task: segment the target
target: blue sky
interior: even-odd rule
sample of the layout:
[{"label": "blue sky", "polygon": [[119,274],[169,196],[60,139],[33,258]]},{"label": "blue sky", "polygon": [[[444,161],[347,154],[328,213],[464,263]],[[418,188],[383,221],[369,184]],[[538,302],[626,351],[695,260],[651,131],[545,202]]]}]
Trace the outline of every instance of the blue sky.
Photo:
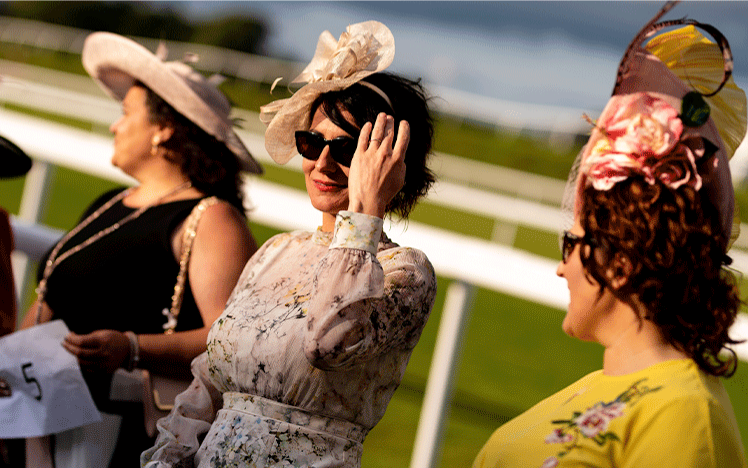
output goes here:
[{"label": "blue sky", "polygon": [[[429,84],[444,86],[504,100],[592,109],[598,109],[607,101],[621,55],[636,32],[661,6],[663,2],[227,2],[176,2],[168,4],[193,17],[224,15],[238,12],[263,18],[269,26],[270,33],[266,45],[266,53],[307,61],[313,54],[319,32],[327,29],[337,37],[348,24],[373,19],[379,20],[389,26],[396,40],[396,56],[391,70],[413,77],[422,77]],[[665,17],[671,19],[685,16],[714,25],[728,38],[734,51],[736,79],[741,86],[746,87],[748,72],[748,2],[682,2]]]}]

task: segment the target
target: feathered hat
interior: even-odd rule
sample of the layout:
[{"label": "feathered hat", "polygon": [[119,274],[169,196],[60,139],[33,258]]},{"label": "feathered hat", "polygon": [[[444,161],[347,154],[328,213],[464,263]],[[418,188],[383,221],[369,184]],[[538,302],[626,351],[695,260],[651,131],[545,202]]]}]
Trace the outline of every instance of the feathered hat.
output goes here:
[{"label": "feathered hat", "polygon": [[[729,161],[746,133],[746,95],[732,80],[732,56],[728,42],[716,28],[688,19],[656,22],[678,2],[669,2],[637,34],[627,49],[620,63],[612,96],[596,122],[590,138],[575,162],[567,184],[563,207],[571,223],[580,209],[581,192],[590,185],[599,190],[606,190],[633,175],[641,175],[649,184],[659,180],[675,191],[684,184],[692,187],[710,200],[718,211],[727,247],[737,238],[739,229],[729,165]],[[712,42],[697,31],[697,27],[709,33],[717,43]],[[652,37],[666,28],[678,25],[686,26]]]}]

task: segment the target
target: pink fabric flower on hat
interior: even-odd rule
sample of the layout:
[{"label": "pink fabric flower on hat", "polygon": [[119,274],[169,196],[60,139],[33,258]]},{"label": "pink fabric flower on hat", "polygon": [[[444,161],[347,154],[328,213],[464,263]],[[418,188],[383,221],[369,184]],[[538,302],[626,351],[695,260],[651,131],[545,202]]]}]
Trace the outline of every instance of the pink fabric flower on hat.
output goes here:
[{"label": "pink fabric flower on hat", "polygon": [[615,96],[599,122],[590,142],[591,148],[582,162],[581,171],[596,190],[608,190],[633,174],[642,174],[648,183],[653,184],[658,179],[674,190],[686,184],[698,190],[701,186],[701,179],[696,170],[696,159],[703,155],[703,143],[695,141],[686,145],[682,141],[684,127],[677,110],[665,101],[647,93],[640,92],[621,96]]},{"label": "pink fabric flower on hat", "polygon": [[702,181],[697,171],[696,164],[696,156],[691,148],[684,144],[679,144],[672,152],[656,161],[652,166],[644,166],[648,173],[644,176],[649,183],[654,183],[655,177],[673,189],[676,189],[683,185],[688,185],[698,191],[701,187]]},{"label": "pink fabric flower on hat", "polygon": [[626,154],[610,152],[605,152],[594,158],[589,158],[586,163],[583,169],[592,183],[596,190],[609,190],[617,183],[624,180],[629,177],[631,173],[641,170],[641,163],[635,159]]},{"label": "pink fabric flower on hat", "polygon": [[663,100],[645,93],[635,93],[623,96],[616,101],[616,106],[607,119],[601,123],[606,135],[611,141],[612,150],[618,153],[636,155],[644,157],[653,156],[661,156],[672,150],[677,143],[683,131],[683,125],[678,116],[678,111]]}]

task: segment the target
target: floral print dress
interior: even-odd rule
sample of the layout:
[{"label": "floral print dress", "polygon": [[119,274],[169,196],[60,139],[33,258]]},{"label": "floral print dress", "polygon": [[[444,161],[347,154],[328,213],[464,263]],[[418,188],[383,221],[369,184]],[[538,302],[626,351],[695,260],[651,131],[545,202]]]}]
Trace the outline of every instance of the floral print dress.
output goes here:
[{"label": "floral print dress", "polygon": [[247,264],[222,316],[213,324],[209,337],[207,351],[193,362],[194,381],[188,390],[178,396],[173,412],[158,423],[160,433],[155,446],[142,454],[141,465],[151,467],[359,467],[363,440],[370,429],[382,418],[389,400],[396,389],[433,306],[436,290],[434,270],[422,251],[396,246],[382,232],[382,219],[343,210],[336,218],[335,232],[297,232],[278,235],[266,242]]}]

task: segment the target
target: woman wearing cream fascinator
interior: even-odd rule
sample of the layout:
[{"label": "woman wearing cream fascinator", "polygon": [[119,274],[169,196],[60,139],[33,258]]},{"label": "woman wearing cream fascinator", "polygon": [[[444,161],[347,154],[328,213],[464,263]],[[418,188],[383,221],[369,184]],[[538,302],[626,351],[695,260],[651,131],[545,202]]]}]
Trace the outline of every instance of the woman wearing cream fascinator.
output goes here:
[{"label": "woman wearing cream fascinator", "polygon": [[[740,304],[735,277],[725,266],[730,263],[727,252],[738,231],[728,162],[746,132],[746,95],[731,81],[732,59],[728,43],[715,28],[688,19],[655,23],[674,5],[670,2],[635,38],[622,59],[613,94],[598,120],[568,180],[566,204],[571,222],[562,237],[562,258],[556,273],[567,281],[571,299],[562,326],[567,335],[604,346],[603,370],[591,373],[497,429],[477,456],[473,467],[598,467],[725,467],[738,468],[747,466],[735,415],[720,378],[733,375],[738,362],[730,346],[736,343],[729,334]],[[653,37],[644,47],[643,42],[667,26],[688,25]],[[717,45],[700,34],[695,26],[710,33]]]},{"label": "woman wearing cream fascinator", "polygon": [[261,119],[267,124],[266,147],[275,161],[282,164],[300,152],[307,190],[312,206],[323,213],[321,225],[316,231],[284,233],[269,239],[247,264],[222,316],[215,322],[209,335],[207,352],[193,362],[194,384],[177,398],[173,412],[159,423],[160,434],[154,447],[143,453],[141,463],[149,467],[191,466],[288,467],[360,467],[363,442],[368,432],[381,419],[400,380],[434,303],[436,284],[434,269],[421,251],[396,245],[382,231],[384,217],[394,213],[404,217],[435,180],[425,164],[431,148],[433,130],[425,93],[419,84],[382,71],[393,61],[395,40],[383,24],[371,21],[349,26],[337,42],[328,31],[321,34],[314,59],[295,81],[307,83],[288,98],[261,108]]}]

